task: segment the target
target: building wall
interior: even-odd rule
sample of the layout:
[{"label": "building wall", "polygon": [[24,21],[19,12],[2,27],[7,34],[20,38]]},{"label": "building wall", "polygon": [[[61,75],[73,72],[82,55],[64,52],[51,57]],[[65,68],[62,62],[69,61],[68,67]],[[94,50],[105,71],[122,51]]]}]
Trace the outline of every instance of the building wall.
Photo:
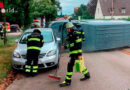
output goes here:
[{"label": "building wall", "polygon": [[[130,18],[130,16],[113,16],[114,19],[118,19],[125,18]],[[101,19],[111,19],[111,16],[105,16]]]},{"label": "building wall", "polygon": [[99,0],[98,0],[96,10],[95,15],[95,19],[103,19],[104,17],[101,9],[101,5]]},{"label": "building wall", "polygon": [[[111,19],[111,16],[103,16],[103,13],[101,7],[100,0],[98,0],[95,14],[95,19]],[[114,19],[129,18],[130,18],[130,16],[113,16]]]}]

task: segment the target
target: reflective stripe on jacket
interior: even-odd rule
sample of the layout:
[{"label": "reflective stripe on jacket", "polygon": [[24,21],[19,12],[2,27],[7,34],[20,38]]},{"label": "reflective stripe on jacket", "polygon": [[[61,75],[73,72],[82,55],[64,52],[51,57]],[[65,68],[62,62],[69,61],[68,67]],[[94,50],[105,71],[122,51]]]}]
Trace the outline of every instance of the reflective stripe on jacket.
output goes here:
[{"label": "reflective stripe on jacket", "polygon": [[[82,54],[82,40],[80,32],[81,34],[81,32],[76,30],[72,30],[73,32],[68,33],[68,40],[67,38],[68,42],[68,43],[65,47],[65,49],[68,49],[68,47],[70,52],[69,53],[70,56],[74,56]],[[77,32],[78,32],[78,33],[77,34]]]},{"label": "reflective stripe on jacket", "polygon": [[27,50],[40,50],[40,49],[43,45],[44,42],[43,37],[42,35],[36,34],[32,34],[28,36],[27,43]]}]

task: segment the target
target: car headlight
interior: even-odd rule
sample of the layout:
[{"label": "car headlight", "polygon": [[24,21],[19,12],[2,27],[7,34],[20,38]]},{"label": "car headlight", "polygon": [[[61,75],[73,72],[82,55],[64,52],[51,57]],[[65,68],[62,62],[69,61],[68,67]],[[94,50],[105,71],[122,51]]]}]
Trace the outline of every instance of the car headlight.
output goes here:
[{"label": "car headlight", "polygon": [[47,55],[47,56],[51,56],[56,54],[56,50],[52,50],[48,52]]},{"label": "car headlight", "polygon": [[20,54],[18,52],[14,52],[13,55],[13,57],[20,58],[21,58]]}]

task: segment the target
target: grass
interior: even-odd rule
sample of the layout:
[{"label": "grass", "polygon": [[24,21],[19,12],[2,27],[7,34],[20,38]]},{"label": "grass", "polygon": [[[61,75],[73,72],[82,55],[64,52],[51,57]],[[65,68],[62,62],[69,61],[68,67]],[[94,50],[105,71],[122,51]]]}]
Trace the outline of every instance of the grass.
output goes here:
[{"label": "grass", "polygon": [[124,18],[120,20],[123,20],[130,21],[130,16],[129,18]]},{"label": "grass", "polygon": [[11,61],[12,53],[14,49],[16,46],[15,40],[20,37],[18,36],[15,36],[11,37],[7,37],[7,45],[4,46],[3,41],[4,40],[0,40],[0,83],[2,83],[3,79],[3,78],[7,77],[7,76],[11,69]]}]

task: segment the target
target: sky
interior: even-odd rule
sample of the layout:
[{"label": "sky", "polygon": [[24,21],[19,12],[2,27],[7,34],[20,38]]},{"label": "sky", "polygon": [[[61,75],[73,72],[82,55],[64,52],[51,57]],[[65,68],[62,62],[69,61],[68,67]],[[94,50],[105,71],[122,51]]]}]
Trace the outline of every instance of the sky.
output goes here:
[{"label": "sky", "polygon": [[[70,15],[74,13],[74,7],[80,7],[81,4],[88,5],[86,4],[90,1],[88,0],[59,0],[60,2],[60,4],[62,8],[62,14],[65,15]],[[60,12],[57,13],[60,14]]]}]

